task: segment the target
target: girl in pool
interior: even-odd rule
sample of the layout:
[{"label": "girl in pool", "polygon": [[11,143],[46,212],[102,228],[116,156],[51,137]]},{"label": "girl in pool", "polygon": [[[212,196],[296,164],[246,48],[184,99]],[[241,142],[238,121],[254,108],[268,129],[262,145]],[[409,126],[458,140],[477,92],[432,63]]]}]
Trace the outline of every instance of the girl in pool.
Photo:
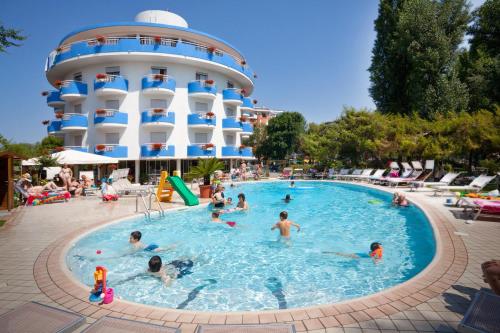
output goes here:
[{"label": "girl in pool", "polygon": [[383,255],[383,251],[382,244],[378,242],[373,242],[370,246],[370,252],[368,253],[347,253],[337,252],[323,251],[323,253],[328,254],[334,254],[338,256],[355,259],[366,258],[371,258],[376,262],[381,259]]},{"label": "girl in pool", "polygon": [[245,211],[249,209],[249,206],[245,196],[243,193],[239,193],[241,194],[238,194],[238,202],[236,207],[235,210],[240,211]]}]

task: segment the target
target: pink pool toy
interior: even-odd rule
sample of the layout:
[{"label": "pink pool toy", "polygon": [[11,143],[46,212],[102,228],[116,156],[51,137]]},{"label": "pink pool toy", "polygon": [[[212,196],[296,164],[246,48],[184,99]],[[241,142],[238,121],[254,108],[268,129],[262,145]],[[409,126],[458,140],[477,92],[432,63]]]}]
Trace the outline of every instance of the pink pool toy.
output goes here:
[{"label": "pink pool toy", "polygon": [[102,302],[104,304],[108,304],[112,302],[114,298],[114,289],[112,288],[107,288],[105,294],[105,295]]}]

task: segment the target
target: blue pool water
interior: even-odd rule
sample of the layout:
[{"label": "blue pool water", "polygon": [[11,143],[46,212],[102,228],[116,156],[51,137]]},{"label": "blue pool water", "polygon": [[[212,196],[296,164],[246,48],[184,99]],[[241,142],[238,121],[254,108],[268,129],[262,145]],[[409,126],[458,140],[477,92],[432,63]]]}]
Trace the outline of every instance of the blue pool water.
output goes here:
[{"label": "blue pool water", "polygon": [[[323,182],[297,182],[298,189],[290,189],[288,182],[270,182],[266,183],[243,184],[226,190],[226,197],[236,198],[239,192],[245,193],[251,209],[246,213],[233,213],[221,216],[227,221],[237,221],[236,228],[210,222],[208,207],[199,207],[166,213],[165,217],[147,221],[142,217],[101,228],[77,241],[67,254],[67,264],[78,279],[89,286],[93,285],[93,272],[96,265],[103,265],[109,270],[108,284],[115,289],[115,296],[131,301],[158,306],[196,310],[223,311],[257,310],[300,307],[331,303],[374,293],[408,280],[422,270],[433,260],[436,246],[432,229],[424,214],[417,207],[399,208],[391,207],[391,194],[352,185]],[[159,253],[164,263],[178,259],[191,259],[194,263],[191,272],[166,287],[158,278],[144,274],[151,252],[132,252],[128,243],[129,233],[135,230],[142,231],[144,244],[156,243],[163,247],[175,244],[175,250]],[[282,210],[289,211],[289,219],[302,225],[301,231],[292,230],[292,238],[289,244],[278,242],[278,230],[270,231]],[[351,253],[368,252],[370,243],[380,241],[384,248],[384,259],[376,265],[369,259],[350,259],[322,252],[329,251]],[[288,204],[280,200],[288,193],[294,199]]]}]

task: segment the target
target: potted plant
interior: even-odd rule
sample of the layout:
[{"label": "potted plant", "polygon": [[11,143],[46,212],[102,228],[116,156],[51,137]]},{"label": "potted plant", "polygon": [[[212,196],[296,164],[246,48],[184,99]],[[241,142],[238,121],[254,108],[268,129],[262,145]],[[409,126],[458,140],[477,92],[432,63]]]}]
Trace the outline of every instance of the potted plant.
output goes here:
[{"label": "potted plant", "polygon": [[214,144],[210,143],[209,143],[202,145],[202,149],[205,150],[212,150],[214,148]]},{"label": "potted plant", "polygon": [[246,61],[245,60],[241,60],[241,62],[240,62],[242,66],[245,66],[246,65]]},{"label": "potted plant", "polygon": [[49,92],[48,91],[44,91],[40,94],[43,96],[48,96],[49,94]]},{"label": "potted plant", "polygon": [[96,79],[99,80],[106,80],[108,76],[107,74],[103,73],[100,73],[96,74]]},{"label": "potted plant", "polygon": [[60,88],[62,86],[63,82],[61,80],[57,80],[54,82],[54,86],[58,88]]},{"label": "potted plant", "polygon": [[207,112],[206,114],[206,118],[209,118],[210,119],[214,117],[216,115],[212,112]]},{"label": "potted plant", "polygon": [[161,36],[156,36],[154,37],[154,41],[156,44],[160,44],[162,40]]},{"label": "potted plant", "polygon": [[246,95],[246,90],[245,89],[241,89],[240,92],[240,93],[242,96]]},{"label": "potted plant", "polygon": [[257,74],[254,74],[253,77],[254,78],[256,79],[258,77]]},{"label": "potted plant", "polygon": [[213,53],[215,52],[216,48],[212,46],[211,46],[207,48],[208,53],[214,54]]},{"label": "potted plant", "polygon": [[240,119],[241,122],[246,122],[247,120],[246,116],[241,116]]},{"label": "potted plant", "polygon": [[55,151],[58,152],[64,151],[65,150],[64,147],[60,146],[56,147],[55,146]]},{"label": "potted plant", "polygon": [[55,116],[57,119],[62,119],[64,114],[62,113],[56,113]]},{"label": "potted plant", "polygon": [[97,151],[101,152],[104,151],[106,149],[106,145],[102,144],[98,144],[98,146],[97,144],[95,148],[96,150]]},{"label": "potted plant", "polygon": [[106,37],[101,35],[100,35],[96,36],[96,38],[97,42],[101,44],[105,43],[106,39]]},{"label": "potted plant", "polygon": [[242,145],[239,146],[239,150],[242,150],[246,148],[246,146],[242,144]]},{"label": "potted plant", "polygon": [[165,77],[165,75],[161,74],[154,74],[154,80],[159,81],[163,81]]},{"label": "potted plant", "polygon": [[254,105],[258,103],[258,102],[255,98],[252,102]]},{"label": "potted plant", "polygon": [[214,84],[214,80],[210,79],[206,80],[204,82],[206,86],[212,86]]},{"label": "potted plant", "polygon": [[154,150],[161,150],[163,146],[163,144],[161,143],[154,143],[151,146],[153,151]]},{"label": "potted plant", "polygon": [[41,124],[45,125],[49,125],[50,121],[49,120],[45,120],[41,122],[43,123]]},{"label": "potted plant", "polygon": [[157,108],[153,109],[153,111],[155,114],[159,114],[164,112],[164,109],[162,108]]},{"label": "potted plant", "polygon": [[211,188],[210,184],[211,176],[214,172],[223,168],[224,168],[224,164],[214,157],[209,159],[198,159],[198,165],[192,168],[188,175],[194,178],[203,178],[203,185],[199,185],[200,191],[200,198],[211,198]]},{"label": "potted plant", "polygon": [[97,109],[95,112],[97,115],[103,117],[101,116],[105,116],[106,112],[106,110],[104,109]]}]

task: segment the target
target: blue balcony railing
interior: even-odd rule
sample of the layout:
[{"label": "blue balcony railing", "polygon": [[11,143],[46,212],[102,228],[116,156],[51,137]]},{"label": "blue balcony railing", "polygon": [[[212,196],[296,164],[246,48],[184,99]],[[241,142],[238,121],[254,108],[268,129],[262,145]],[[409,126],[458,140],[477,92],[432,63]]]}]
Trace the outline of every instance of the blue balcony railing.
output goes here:
[{"label": "blue balcony railing", "polygon": [[84,130],[88,128],[88,120],[86,116],[85,115],[77,114],[64,114],[63,118],[62,119],[61,129],[64,130],[68,130],[77,129]]},{"label": "blue balcony railing", "polygon": [[141,157],[174,157],[175,155],[175,146],[173,145],[162,145],[161,148],[156,147],[155,144],[145,144],[141,146]]},{"label": "blue balcony railing", "polygon": [[47,127],[47,132],[50,134],[52,134],[60,132],[61,128],[62,121],[51,121],[49,125]]},{"label": "blue balcony railing", "polygon": [[94,124],[97,125],[107,125],[105,124],[114,125],[122,125],[126,126],[128,123],[128,114],[123,112],[119,112],[115,110],[109,110],[105,109],[104,112],[96,112],[94,115]]},{"label": "blue balcony railing", "polygon": [[224,102],[228,102],[237,104],[241,104],[243,100],[243,96],[241,94],[241,89],[229,88],[228,89],[224,89],[222,93]]},{"label": "blue balcony railing", "polygon": [[223,146],[222,149],[222,156],[225,157],[253,157],[252,148],[248,147],[244,147],[228,146]]},{"label": "blue balcony railing", "polygon": [[66,102],[61,98],[60,93],[60,91],[50,91],[47,96],[46,100],[48,105],[51,106],[57,106],[62,105]]},{"label": "blue balcony railing", "polygon": [[175,113],[173,112],[156,112],[154,111],[155,109],[148,111],[143,111],[141,114],[141,123],[144,124],[170,124],[174,125],[175,123]]},{"label": "blue balcony railing", "polygon": [[222,128],[228,130],[236,130],[241,131],[242,129],[242,123],[234,118],[224,118],[226,119],[222,119]]},{"label": "blue balcony railing", "polygon": [[127,158],[128,156],[128,148],[129,147],[125,146],[106,144],[99,144],[95,146],[94,151],[95,154],[101,155],[109,157],[120,158]]},{"label": "blue balcony railing", "polygon": [[252,99],[251,99],[248,97],[243,97],[243,102],[241,106],[239,107],[242,109],[253,109],[254,105]]},{"label": "blue balcony railing", "polygon": [[62,50],[53,55],[49,56],[47,63],[47,68],[49,69],[63,61],[88,55],[101,54],[113,54],[118,52],[129,53],[140,52],[162,54],[167,54],[190,57],[205,60],[226,66],[236,70],[244,75],[249,79],[253,81],[254,73],[248,65],[242,63],[242,61],[226,53],[216,52],[210,52],[207,47],[189,42],[182,42],[164,39],[160,43],[156,43],[152,37],[143,36],[139,38],[119,37],[108,37],[105,42],[89,41],[79,41],[63,47]]},{"label": "blue balcony railing", "polygon": [[242,123],[242,131],[243,133],[252,134],[253,132],[253,126],[249,123]]},{"label": "blue balcony railing", "polygon": [[82,98],[87,96],[88,92],[87,84],[82,82],[70,80],[66,81],[63,81],[60,92],[61,98],[67,100]]},{"label": "blue balcony railing", "polygon": [[82,152],[88,153],[88,149],[89,150],[87,146],[64,146],[65,149],[69,149]]},{"label": "blue balcony railing", "polygon": [[189,145],[187,148],[187,156],[190,157],[215,157],[216,148],[215,146],[211,148],[207,149],[203,149],[204,145],[200,144],[202,145]]},{"label": "blue balcony railing", "polygon": [[217,92],[217,88],[215,84],[216,83],[211,84],[205,83],[209,80],[200,80],[196,81],[193,81],[188,83],[188,93],[191,94],[209,94],[215,96]]},{"label": "blue balcony railing", "polygon": [[197,114],[189,114],[188,117],[188,126],[204,126],[202,125],[209,126],[215,126],[216,124],[216,117],[214,116],[210,118]]},{"label": "blue balcony railing", "polygon": [[121,76],[107,75],[105,75],[107,76],[101,79],[95,79],[94,82],[94,91],[98,92],[100,90],[107,90],[107,89],[124,92],[128,92],[128,80]]},{"label": "blue balcony railing", "polygon": [[172,78],[159,74],[152,74],[142,78],[141,84],[142,86],[142,90],[148,90],[162,91],[167,92],[173,94],[176,88],[176,81]]}]

